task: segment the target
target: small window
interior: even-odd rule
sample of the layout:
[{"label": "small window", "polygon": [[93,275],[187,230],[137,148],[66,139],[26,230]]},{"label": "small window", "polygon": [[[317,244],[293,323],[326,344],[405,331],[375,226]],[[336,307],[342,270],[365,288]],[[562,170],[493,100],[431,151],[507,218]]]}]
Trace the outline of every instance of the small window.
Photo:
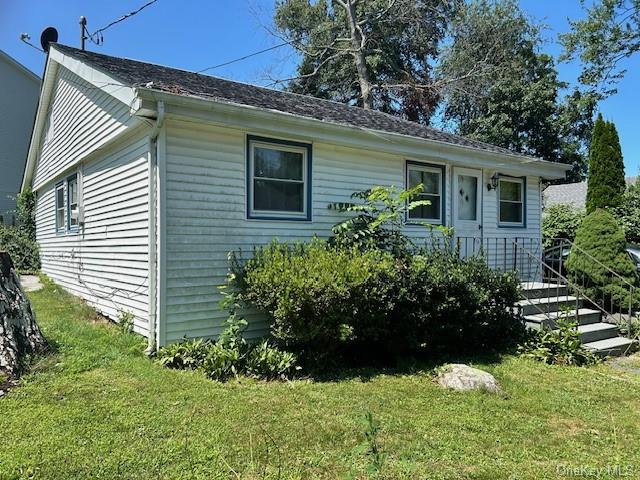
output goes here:
[{"label": "small window", "polygon": [[409,189],[413,188],[420,184],[423,184],[423,191],[417,196],[417,200],[428,200],[431,205],[422,206],[412,209],[409,213],[409,220],[422,220],[438,224],[443,223],[443,212],[444,208],[443,195],[444,186],[443,183],[443,167],[413,164],[409,164],[407,168],[407,184]]},{"label": "small window", "polygon": [[310,219],[310,209],[308,192],[310,187],[310,162],[311,146],[305,144],[249,137],[248,186],[248,218]]},{"label": "small window", "polygon": [[64,183],[58,183],[55,188],[55,219],[56,231],[64,231],[65,227],[65,213],[64,190]]},{"label": "small window", "polygon": [[79,211],[78,200],[78,186],[77,175],[73,175],[67,179],[67,194],[68,216],[68,222],[67,229],[71,231],[78,228]]},{"label": "small window", "polygon": [[505,226],[524,226],[524,203],[525,183],[524,179],[506,178],[499,179],[499,224]]}]

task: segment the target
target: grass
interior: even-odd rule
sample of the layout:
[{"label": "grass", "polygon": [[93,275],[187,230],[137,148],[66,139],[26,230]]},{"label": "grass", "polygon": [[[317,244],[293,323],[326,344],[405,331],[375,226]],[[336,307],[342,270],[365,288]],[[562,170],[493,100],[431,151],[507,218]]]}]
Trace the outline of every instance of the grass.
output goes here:
[{"label": "grass", "polygon": [[640,375],[605,365],[587,369],[550,366],[510,356],[499,362],[478,365],[494,374],[503,386],[502,394],[458,393],[438,388],[429,372],[346,375],[340,380],[316,382],[301,379],[289,383],[242,380],[221,384],[210,381],[197,373],[168,370],[142,356],[143,340],[101,320],[93,311],[47,281],[44,290],[30,294],[38,319],[47,337],[55,343],[55,353],[38,361],[17,387],[0,400],[0,479],[26,478],[47,479],[125,478],[129,479],[326,478],[394,478],[521,479],[558,478],[558,468],[605,468],[617,465],[640,472]]}]

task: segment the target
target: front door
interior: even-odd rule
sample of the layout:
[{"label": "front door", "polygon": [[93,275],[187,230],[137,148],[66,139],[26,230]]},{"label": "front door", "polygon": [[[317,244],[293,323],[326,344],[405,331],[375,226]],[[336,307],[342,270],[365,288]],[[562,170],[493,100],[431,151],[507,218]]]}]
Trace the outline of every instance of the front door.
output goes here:
[{"label": "front door", "polygon": [[482,170],[453,167],[453,223],[455,240],[462,256],[467,256],[479,253],[482,246]]}]

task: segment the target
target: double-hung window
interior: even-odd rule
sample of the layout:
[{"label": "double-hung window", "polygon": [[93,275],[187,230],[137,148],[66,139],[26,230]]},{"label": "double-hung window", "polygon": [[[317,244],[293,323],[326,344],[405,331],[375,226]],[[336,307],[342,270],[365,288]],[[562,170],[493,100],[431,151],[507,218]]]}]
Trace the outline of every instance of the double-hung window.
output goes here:
[{"label": "double-hung window", "polygon": [[421,184],[424,186],[422,191],[414,200],[425,200],[430,202],[429,205],[420,206],[413,209],[408,213],[408,221],[415,220],[428,222],[434,224],[443,224],[444,214],[444,167],[440,166],[415,163],[407,163],[407,185],[409,189],[413,188]]},{"label": "double-hung window", "polygon": [[519,178],[501,177],[499,180],[498,192],[499,200],[499,226],[523,227],[525,224],[525,189],[526,183],[524,178]]},{"label": "double-hung window", "polygon": [[63,232],[65,229],[65,221],[66,217],[65,212],[65,189],[64,182],[58,183],[55,188],[55,227],[57,232]]},{"label": "double-hung window", "polygon": [[271,219],[311,220],[310,194],[311,182],[311,145],[307,144],[248,136],[248,160],[247,197],[248,218]]},{"label": "double-hung window", "polygon": [[55,185],[55,228],[57,233],[72,232],[77,232],[79,227],[80,207],[79,202],[80,200],[78,174],[74,174]]}]

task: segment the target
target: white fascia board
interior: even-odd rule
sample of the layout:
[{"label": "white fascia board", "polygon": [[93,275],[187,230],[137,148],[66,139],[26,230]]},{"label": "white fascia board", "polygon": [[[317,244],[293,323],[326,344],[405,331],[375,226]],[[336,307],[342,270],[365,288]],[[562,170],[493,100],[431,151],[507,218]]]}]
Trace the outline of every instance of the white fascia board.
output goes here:
[{"label": "white fascia board", "polygon": [[455,145],[450,143],[340,124],[302,117],[284,112],[276,111],[219,101],[172,94],[155,90],[141,88],[137,90],[142,101],[139,114],[147,117],[157,101],[165,101],[167,118],[190,119],[216,125],[239,128],[261,134],[317,141],[342,146],[353,147],[399,155],[414,159],[437,159],[445,162],[473,167],[491,169],[505,174],[538,176],[548,179],[564,178],[566,172],[572,166],[517,155],[502,154],[465,146]]}]

